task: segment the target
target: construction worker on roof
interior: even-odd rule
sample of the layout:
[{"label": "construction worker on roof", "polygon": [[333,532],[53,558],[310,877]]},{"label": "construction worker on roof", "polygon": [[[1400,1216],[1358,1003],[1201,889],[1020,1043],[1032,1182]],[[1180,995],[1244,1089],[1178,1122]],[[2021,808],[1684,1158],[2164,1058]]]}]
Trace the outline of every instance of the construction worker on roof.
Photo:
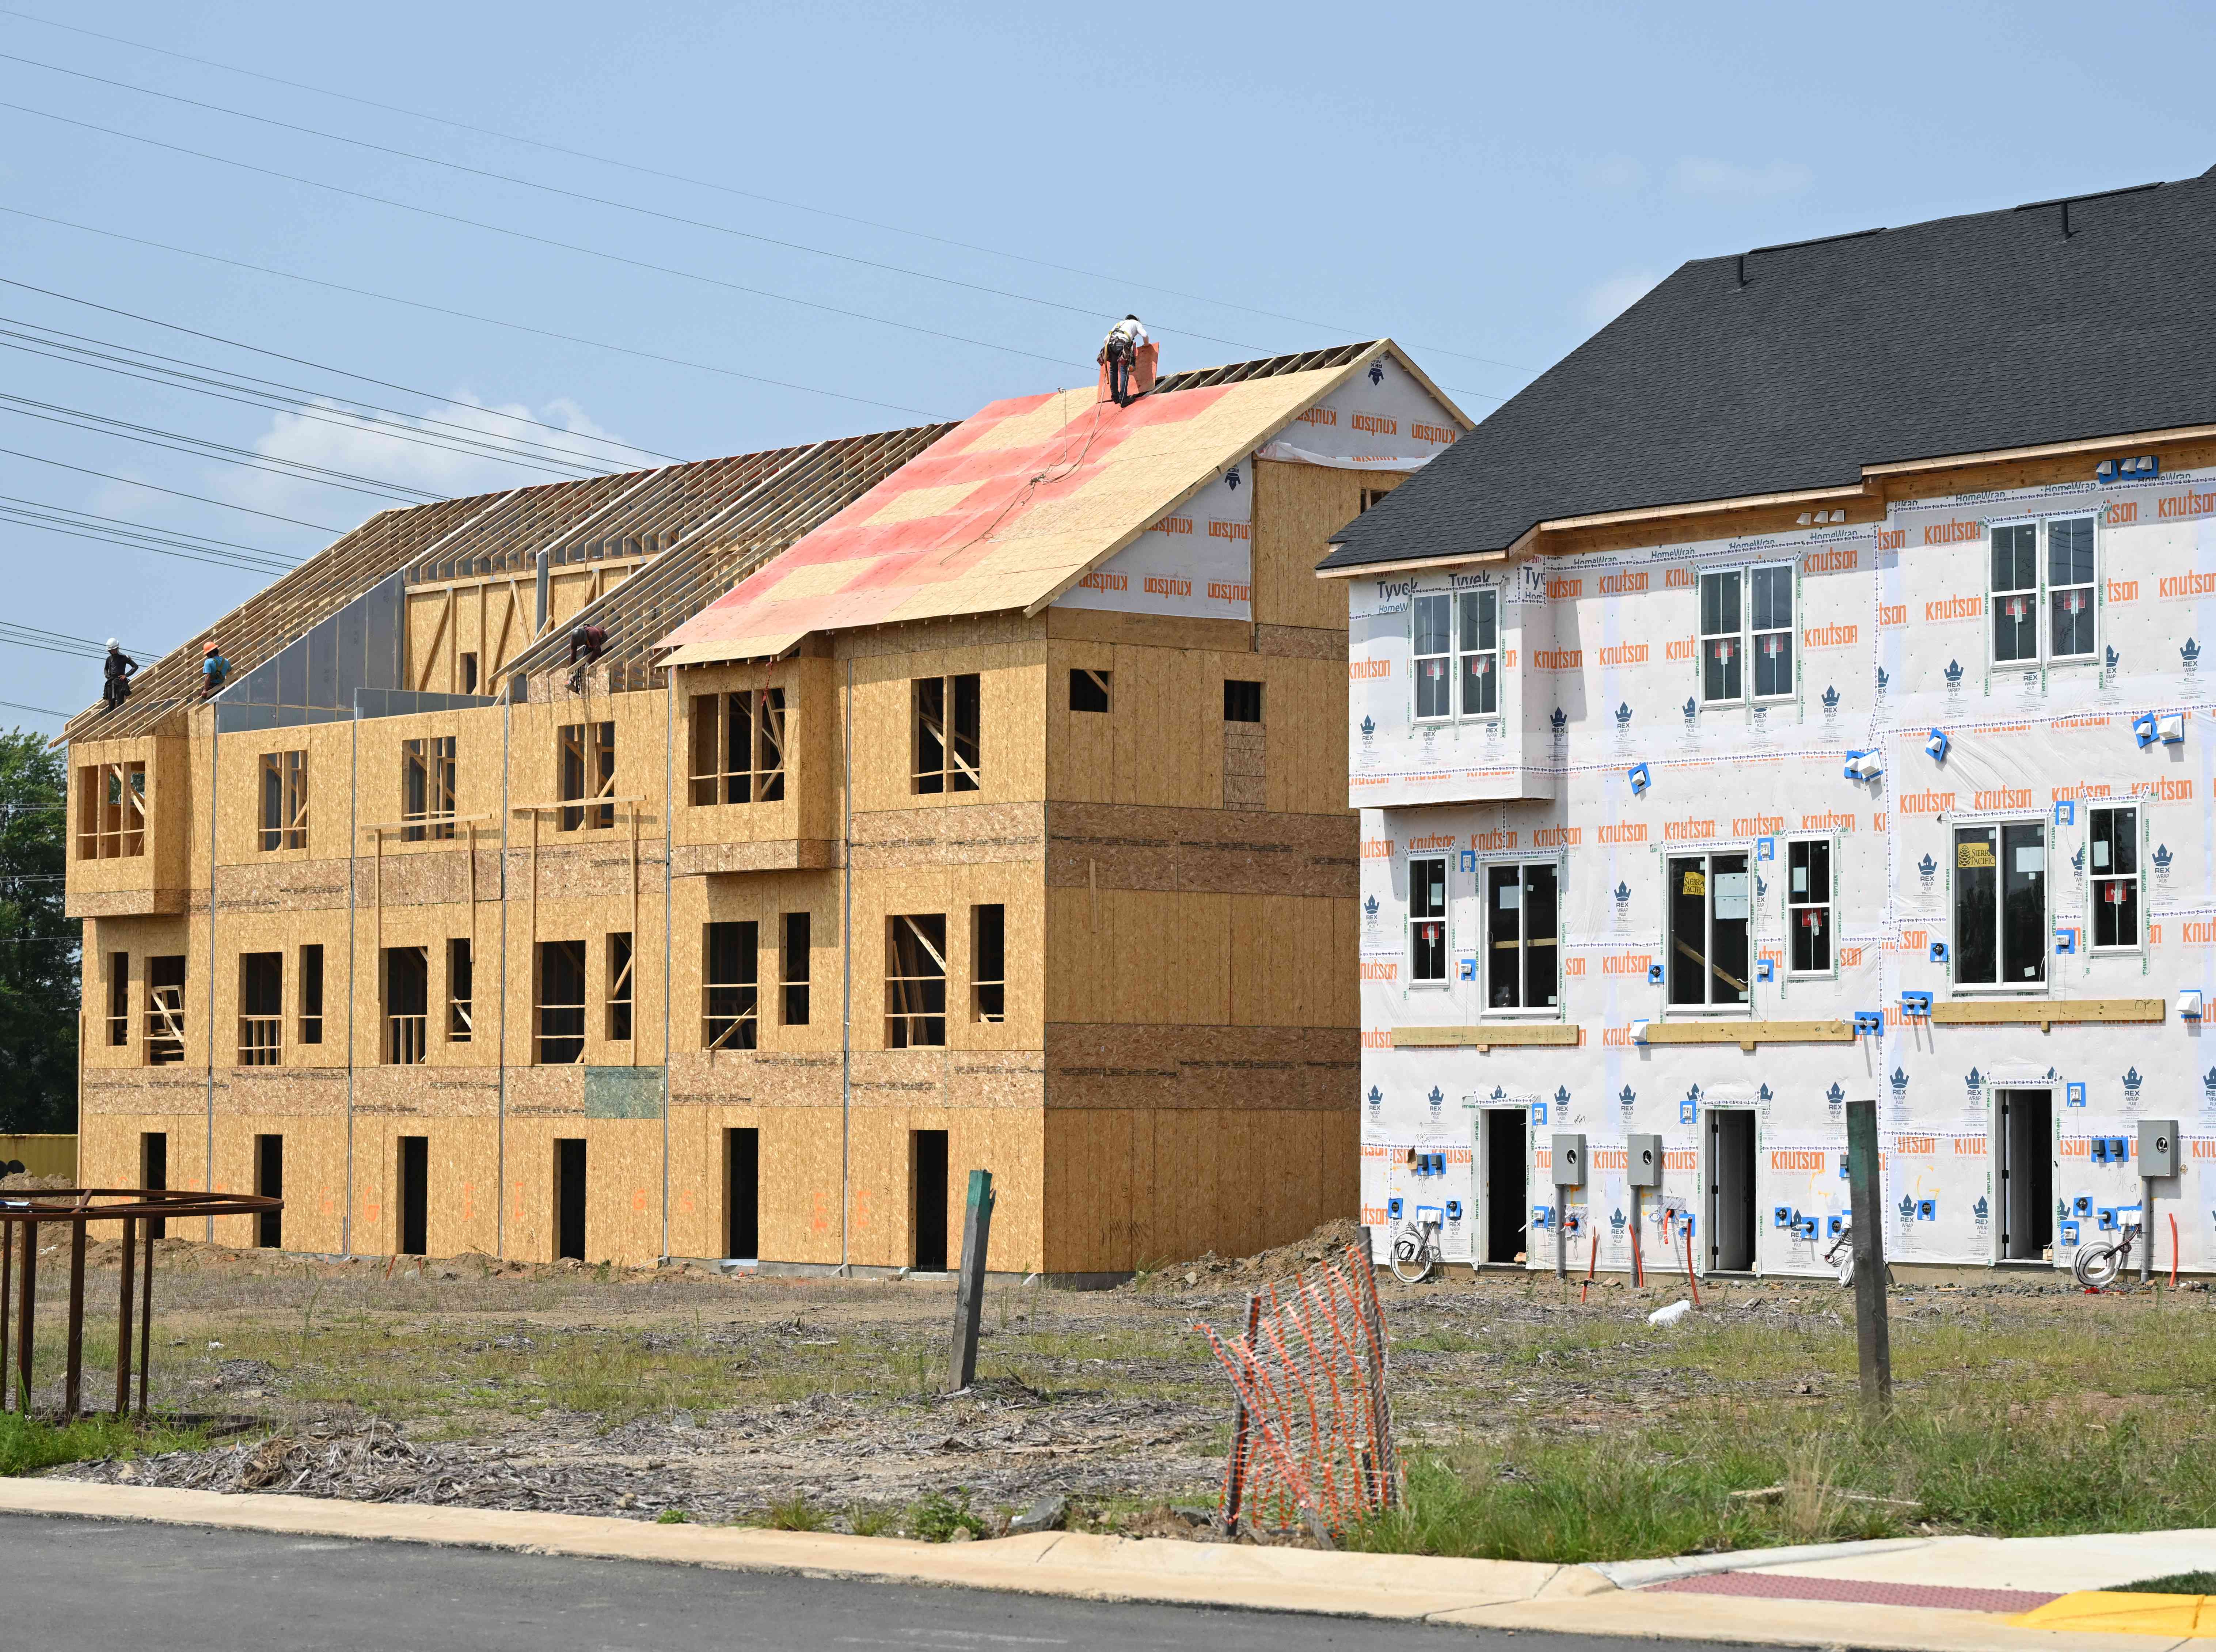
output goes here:
[{"label": "construction worker on roof", "polygon": [[129,678],[139,669],[137,662],[123,651],[117,638],[109,638],[107,642],[108,651],[103,664],[103,701],[106,711],[112,711],[120,706],[129,696]]},{"label": "construction worker on roof", "polygon": [[576,666],[582,660],[588,664],[598,660],[604,650],[606,639],[606,630],[596,625],[580,623],[569,633],[569,665]]},{"label": "construction worker on roof", "polygon": [[1141,349],[1149,342],[1146,330],[1136,315],[1129,314],[1108,333],[1099,359],[1108,366],[1111,394],[1119,407],[1127,407],[1134,398],[1130,390],[1131,368]]},{"label": "construction worker on roof", "polygon": [[212,641],[205,645],[202,671],[203,681],[200,695],[201,700],[211,699],[220,690],[231,670],[231,663],[220,652],[217,644]]}]

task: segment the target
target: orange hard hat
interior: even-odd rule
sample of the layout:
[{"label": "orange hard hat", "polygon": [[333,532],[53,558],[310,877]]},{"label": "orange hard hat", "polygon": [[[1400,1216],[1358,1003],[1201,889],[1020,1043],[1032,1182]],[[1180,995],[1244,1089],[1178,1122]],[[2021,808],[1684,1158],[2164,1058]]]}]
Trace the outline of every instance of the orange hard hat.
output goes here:
[{"label": "orange hard hat", "polygon": [[217,643],[210,642],[204,647],[204,653],[213,654],[219,651]]}]

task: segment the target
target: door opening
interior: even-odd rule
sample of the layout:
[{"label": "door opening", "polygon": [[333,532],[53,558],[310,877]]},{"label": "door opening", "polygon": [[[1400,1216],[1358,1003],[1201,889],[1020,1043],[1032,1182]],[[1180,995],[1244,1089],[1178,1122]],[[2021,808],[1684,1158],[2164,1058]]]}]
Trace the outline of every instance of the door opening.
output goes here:
[{"label": "door opening", "polygon": [[948,1231],[949,1162],[948,1132],[942,1130],[912,1131],[913,1230],[914,1239],[913,1269],[920,1273],[943,1273],[948,1270]]},{"label": "door opening", "polygon": [[[141,1187],[150,1190],[167,1190],[168,1136],[166,1131],[147,1131],[141,1134]],[[166,1219],[157,1216],[149,1219],[148,1224],[151,1238],[166,1238]]]},{"label": "door opening", "polygon": [[1756,1197],[1756,1119],[1751,1108],[1715,1108],[1708,1113],[1708,1197],[1709,1269],[1713,1272],[1751,1272],[1755,1267],[1757,1225]]},{"label": "door opening", "polygon": [[582,1138],[556,1138],[557,1259],[570,1258],[583,1261],[586,1254],[586,1205],[587,1141]]},{"label": "door opening", "polygon": [[1483,1111],[1484,1187],[1486,1236],[1483,1260],[1495,1264],[1524,1261],[1527,1249],[1526,1113],[1523,1108],[1498,1108]]},{"label": "door opening", "polygon": [[725,1256],[736,1259],[758,1259],[760,1252],[760,1131],[756,1128],[732,1128],[725,1130],[727,1230]]},{"label": "door opening", "polygon": [[2000,1259],[2038,1261],[2046,1258],[2053,1242],[2052,1095],[2045,1089],[2004,1089],[1998,1092]]},{"label": "door opening", "polygon": [[399,1254],[428,1255],[428,1137],[403,1136],[398,1138]]},{"label": "door opening", "polygon": [[[255,1136],[255,1193],[262,1196],[282,1199],[284,1193],[283,1173],[283,1137],[280,1134],[262,1134]],[[256,1247],[281,1249],[282,1234],[282,1209],[261,1211],[257,1215]]]}]

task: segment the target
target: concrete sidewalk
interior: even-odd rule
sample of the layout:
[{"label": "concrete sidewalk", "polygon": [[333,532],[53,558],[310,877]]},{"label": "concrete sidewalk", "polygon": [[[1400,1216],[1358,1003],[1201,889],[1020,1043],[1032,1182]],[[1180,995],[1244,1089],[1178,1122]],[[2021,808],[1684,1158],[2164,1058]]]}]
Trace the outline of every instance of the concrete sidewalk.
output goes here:
[{"label": "concrete sidewalk", "polygon": [[2072,1592],[2216,1564],[2216,1532],[2010,1540],[1955,1538],[1837,1545],[1592,1567],[1351,1554],[1054,1532],[958,1544],[741,1528],[656,1525],[610,1518],[102,1485],[64,1480],[0,1479],[0,1511],[412,1542],[1114,1600],[1322,1613],[1487,1628],[1825,1647],[1849,1644],[1925,1652],[2017,1652],[2023,1649],[2084,1648],[2141,1652],[2197,1643],[2176,1632],[2081,1632],[2010,1622]]}]

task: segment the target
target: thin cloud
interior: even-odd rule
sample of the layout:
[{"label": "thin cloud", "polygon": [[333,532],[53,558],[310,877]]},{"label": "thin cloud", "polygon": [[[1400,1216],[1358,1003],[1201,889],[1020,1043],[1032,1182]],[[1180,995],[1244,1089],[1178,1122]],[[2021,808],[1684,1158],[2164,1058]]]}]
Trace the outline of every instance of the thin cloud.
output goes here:
[{"label": "thin cloud", "polygon": [[1745,199],[1770,198],[1801,193],[1813,182],[1813,170],[1803,163],[1778,160],[1757,167],[1713,158],[1689,157],[1677,162],[1671,171],[1672,186],[1682,194],[1714,197]]}]

